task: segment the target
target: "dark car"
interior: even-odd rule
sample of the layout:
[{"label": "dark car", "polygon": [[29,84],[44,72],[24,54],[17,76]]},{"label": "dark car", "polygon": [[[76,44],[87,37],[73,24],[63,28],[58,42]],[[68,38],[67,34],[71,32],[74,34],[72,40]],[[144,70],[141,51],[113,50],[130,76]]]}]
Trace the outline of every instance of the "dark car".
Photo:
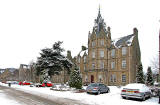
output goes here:
[{"label": "dark car", "polygon": [[86,89],[86,92],[89,93],[98,94],[96,95],[103,93],[108,93],[110,91],[109,86],[108,88],[105,84],[99,83],[91,83],[91,85],[90,83]]}]

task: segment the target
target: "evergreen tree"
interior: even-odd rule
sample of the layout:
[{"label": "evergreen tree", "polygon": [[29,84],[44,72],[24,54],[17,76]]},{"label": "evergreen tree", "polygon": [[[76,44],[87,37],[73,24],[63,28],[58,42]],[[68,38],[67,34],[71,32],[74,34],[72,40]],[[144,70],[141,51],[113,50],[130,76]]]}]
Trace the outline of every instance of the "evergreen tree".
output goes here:
[{"label": "evergreen tree", "polygon": [[152,72],[151,67],[148,67],[146,77],[146,85],[150,85],[149,86],[153,85],[154,81],[153,79],[153,75]]},{"label": "evergreen tree", "polygon": [[53,45],[53,48],[46,48],[41,50],[40,57],[38,57],[36,64],[37,75],[42,75],[44,70],[47,70],[49,75],[52,76],[50,75],[58,74],[61,72],[59,71],[66,70],[67,70],[68,74],[70,71],[71,66],[72,68],[72,62],[63,55],[62,56],[62,52],[65,50],[62,48],[61,47],[62,42],[59,41],[57,42]]},{"label": "evergreen tree", "polygon": [[144,78],[143,67],[141,63],[140,63],[137,68],[136,81],[138,83],[144,83]]},{"label": "evergreen tree", "polygon": [[79,70],[76,68],[71,72],[71,73],[69,81],[69,86],[77,89],[81,89],[82,87],[82,78],[81,78]]}]

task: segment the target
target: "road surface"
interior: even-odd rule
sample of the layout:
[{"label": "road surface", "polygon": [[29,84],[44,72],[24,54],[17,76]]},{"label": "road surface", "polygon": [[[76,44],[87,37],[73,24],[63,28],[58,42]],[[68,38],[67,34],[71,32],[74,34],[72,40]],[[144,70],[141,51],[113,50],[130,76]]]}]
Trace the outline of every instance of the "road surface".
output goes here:
[{"label": "road surface", "polygon": [[26,92],[14,89],[15,88],[5,87],[0,85],[0,89],[7,97],[8,98],[14,100],[15,100],[22,105],[86,105],[88,104],[84,104],[78,101],[74,100],[61,98],[56,98],[58,97],[51,99],[51,98],[49,99],[46,97],[35,95],[28,93],[26,93]]}]

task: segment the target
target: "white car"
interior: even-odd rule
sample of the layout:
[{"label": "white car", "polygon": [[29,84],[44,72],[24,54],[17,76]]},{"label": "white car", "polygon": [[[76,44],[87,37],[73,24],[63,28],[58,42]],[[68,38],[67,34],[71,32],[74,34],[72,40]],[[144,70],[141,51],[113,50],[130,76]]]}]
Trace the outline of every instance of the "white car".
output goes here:
[{"label": "white car", "polygon": [[124,89],[121,90],[121,94],[122,98],[127,98],[125,99],[131,98],[135,98],[143,100],[143,101],[146,100],[147,96],[149,99],[151,96],[151,91],[149,87],[148,88],[145,84],[135,83],[131,83],[133,84],[129,84],[122,88]]}]

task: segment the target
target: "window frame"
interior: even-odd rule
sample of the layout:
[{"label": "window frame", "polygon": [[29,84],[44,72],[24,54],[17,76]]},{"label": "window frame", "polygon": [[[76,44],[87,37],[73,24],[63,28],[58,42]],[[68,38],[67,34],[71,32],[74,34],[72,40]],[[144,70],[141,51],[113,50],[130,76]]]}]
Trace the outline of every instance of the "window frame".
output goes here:
[{"label": "window frame", "polygon": [[115,69],[115,61],[111,61],[111,69]]},{"label": "window frame", "polygon": [[100,46],[104,46],[104,40],[102,38],[100,41]]},{"label": "window frame", "polygon": [[92,51],[92,58],[95,58],[95,51]]},{"label": "window frame", "polygon": [[100,61],[100,69],[104,69],[104,62],[102,61]]},{"label": "window frame", "polygon": [[95,41],[92,41],[92,47],[95,47]]},{"label": "window frame", "polygon": [[100,50],[99,52],[100,56],[100,58],[104,58],[104,50]]},{"label": "window frame", "polygon": [[123,57],[124,56],[127,54],[127,47],[122,47],[122,53],[121,51]]},{"label": "window frame", "polygon": [[126,59],[122,59],[122,63],[121,66],[124,70],[127,66],[127,62]]},{"label": "window frame", "polygon": [[126,81],[126,75],[124,74],[122,74],[122,78],[121,78],[123,83],[127,82]]},{"label": "window frame", "polygon": [[112,58],[115,57],[115,53],[116,51],[117,50],[113,49],[111,51],[111,56]]},{"label": "window frame", "polygon": [[92,63],[92,68],[94,71],[95,67],[95,63]]},{"label": "window frame", "polygon": [[84,63],[86,63],[86,58],[88,57],[84,56],[83,61],[84,59]]}]

